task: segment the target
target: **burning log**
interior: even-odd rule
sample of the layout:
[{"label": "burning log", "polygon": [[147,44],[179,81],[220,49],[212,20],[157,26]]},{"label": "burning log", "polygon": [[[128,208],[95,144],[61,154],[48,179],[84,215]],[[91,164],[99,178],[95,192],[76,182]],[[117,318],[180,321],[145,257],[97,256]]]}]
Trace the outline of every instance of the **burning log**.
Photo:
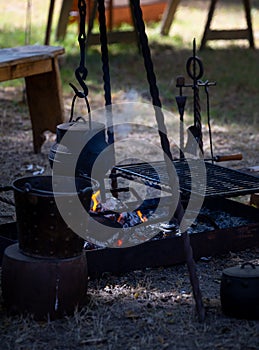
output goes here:
[{"label": "burning log", "polygon": [[117,210],[122,210],[120,209],[125,207],[117,198],[113,197],[109,198],[105,203],[101,203],[100,198],[100,191],[98,191],[92,195],[92,203],[90,211],[90,215],[94,218],[105,223],[112,226],[115,222],[115,227],[122,228],[126,228],[133,227],[147,221],[148,219],[141,211],[137,209],[131,212],[127,211],[123,211],[119,213]]}]

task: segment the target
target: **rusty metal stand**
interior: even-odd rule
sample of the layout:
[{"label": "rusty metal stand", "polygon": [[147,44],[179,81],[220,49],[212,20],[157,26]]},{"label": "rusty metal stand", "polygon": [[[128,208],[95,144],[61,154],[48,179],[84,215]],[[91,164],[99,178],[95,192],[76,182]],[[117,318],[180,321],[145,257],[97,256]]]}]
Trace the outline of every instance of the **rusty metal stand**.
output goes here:
[{"label": "rusty metal stand", "polygon": [[211,4],[210,6],[206,24],[205,27],[203,37],[201,42],[200,49],[201,51],[205,47],[207,40],[235,40],[239,39],[244,40],[248,40],[249,42],[250,48],[254,48],[254,42],[252,26],[251,15],[251,11],[250,0],[242,0],[246,17],[247,27],[246,29],[219,30],[214,30],[210,29],[210,27],[218,0],[211,0]]}]

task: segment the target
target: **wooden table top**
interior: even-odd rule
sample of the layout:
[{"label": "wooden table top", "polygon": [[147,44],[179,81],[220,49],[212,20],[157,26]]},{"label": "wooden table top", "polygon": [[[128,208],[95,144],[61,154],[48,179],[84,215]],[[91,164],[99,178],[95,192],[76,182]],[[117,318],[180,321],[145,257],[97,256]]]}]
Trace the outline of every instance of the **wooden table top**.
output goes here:
[{"label": "wooden table top", "polygon": [[23,46],[11,48],[6,48],[0,49],[0,67],[18,64],[21,63],[31,61],[31,62],[36,61],[40,59],[42,60],[46,59],[53,58],[64,53],[65,51],[63,47],[58,46],[36,45],[30,45],[26,46]]}]

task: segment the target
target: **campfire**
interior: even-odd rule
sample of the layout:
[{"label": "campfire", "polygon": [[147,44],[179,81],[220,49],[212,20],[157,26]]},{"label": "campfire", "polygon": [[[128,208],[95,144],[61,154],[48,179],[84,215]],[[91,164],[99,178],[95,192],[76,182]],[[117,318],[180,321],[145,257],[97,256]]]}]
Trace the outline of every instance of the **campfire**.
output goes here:
[{"label": "campfire", "polygon": [[125,211],[119,213],[114,211],[117,207],[118,209],[122,207],[121,202],[114,197],[113,197],[108,200],[103,204],[101,203],[100,194],[100,190],[92,195],[92,204],[90,210],[90,215],[101,214],[107,221],[110,220],[113,222],[116,222],[120,224],[122,228],[133,227],[144,222],[148,222],[148,218],[139,210],[136,210],[131,212]]},{"label": "campfire", "polygon": [[[149,222],[149,217],[152,217],[153,212],[152,207],[141,209],[143,208],[130,209],[137,203],[130,203],[114,197],[106,198],[106,202],[102,202],[100,190],[92,194],[92,196],[89,214],[92,220],[89,223],[90,240],[85,242],[85,249],[99,249],[106,246],[115,248],[142,243],[152,238],[151,233],[154,235],[158,233],[158,223],[154,233],[154,224],[153,220]],[[96,241],[96,245],[92,243],[95,237],[94,233],[91,235],[91,231],[95,232],[96,222],[107,227],[115,228],[114,234],[105,242],[100,242]],[[144,235],[144,229],[142,225],[146,228],[148,233]],[[135,229],[139,226],[139,230]]]},{"label": "campfire", "polygon": [[[92,195],[90,214],[94,220],[90,225],[89,230],[94,229],[95,220],[100,223],[118,229],[118,234],[108,241],[108,248],[127,247],[146,242],[151,242],[175,238],[181,236],[178,222],[175,219],[170,221],[170,197],[156,198],[145,199],[138,209],[128,210],[135,206],[136,202],[130,202],[119,199],[112,196],[103,203],[101,200],[100,190]],[[204,204],[200,210],[194,210],[192,214],[194,215],[195,219],[188,229],[188,234],[193,237],[201,235],[205,237],[211,234],[220,233],[223,237],[231,232],[242,230],[248,231],[252,227],[257,226],[258,221],[253,213],[254,208],[250,208],[232,200],[227,201],[221,197],[211,199],[209,195],[205,200]],[[85,251],[94,250],[98,250],[107,247],[103,242],[97,242],[93,244],[90,242],[85,242]],[[201,248],[196,247],[198,255]],[[183,201],[185,208],[187,201]],[[148,267],[150,262],[145,262]],[[159,203],[160,207],[156,210]],[[130,264],[127,268],[131,269]],[[159,254],[157,254],[158,258],[159,263]]]}]

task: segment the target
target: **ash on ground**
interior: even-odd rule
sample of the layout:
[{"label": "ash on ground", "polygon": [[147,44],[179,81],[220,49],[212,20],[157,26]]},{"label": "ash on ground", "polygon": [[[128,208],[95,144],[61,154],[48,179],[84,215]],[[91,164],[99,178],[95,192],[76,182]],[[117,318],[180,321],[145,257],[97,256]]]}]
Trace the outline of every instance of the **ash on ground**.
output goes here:
[{"label": "ash on ground", "polygon": [[[227,212],[219,210],[214,210],[204,207],[197,214],[197,216],[194,222],[188,230],[188,234],[193,234],[211,231],[216,230],[222,230],[230,228],[246,226],[257,221],[239,216],[234,216]],[[179,226],[175,223],[170,225],[166,223],[161,225],[162,231],[153,239],[159,239],[168,237],[179,233]]]}]

